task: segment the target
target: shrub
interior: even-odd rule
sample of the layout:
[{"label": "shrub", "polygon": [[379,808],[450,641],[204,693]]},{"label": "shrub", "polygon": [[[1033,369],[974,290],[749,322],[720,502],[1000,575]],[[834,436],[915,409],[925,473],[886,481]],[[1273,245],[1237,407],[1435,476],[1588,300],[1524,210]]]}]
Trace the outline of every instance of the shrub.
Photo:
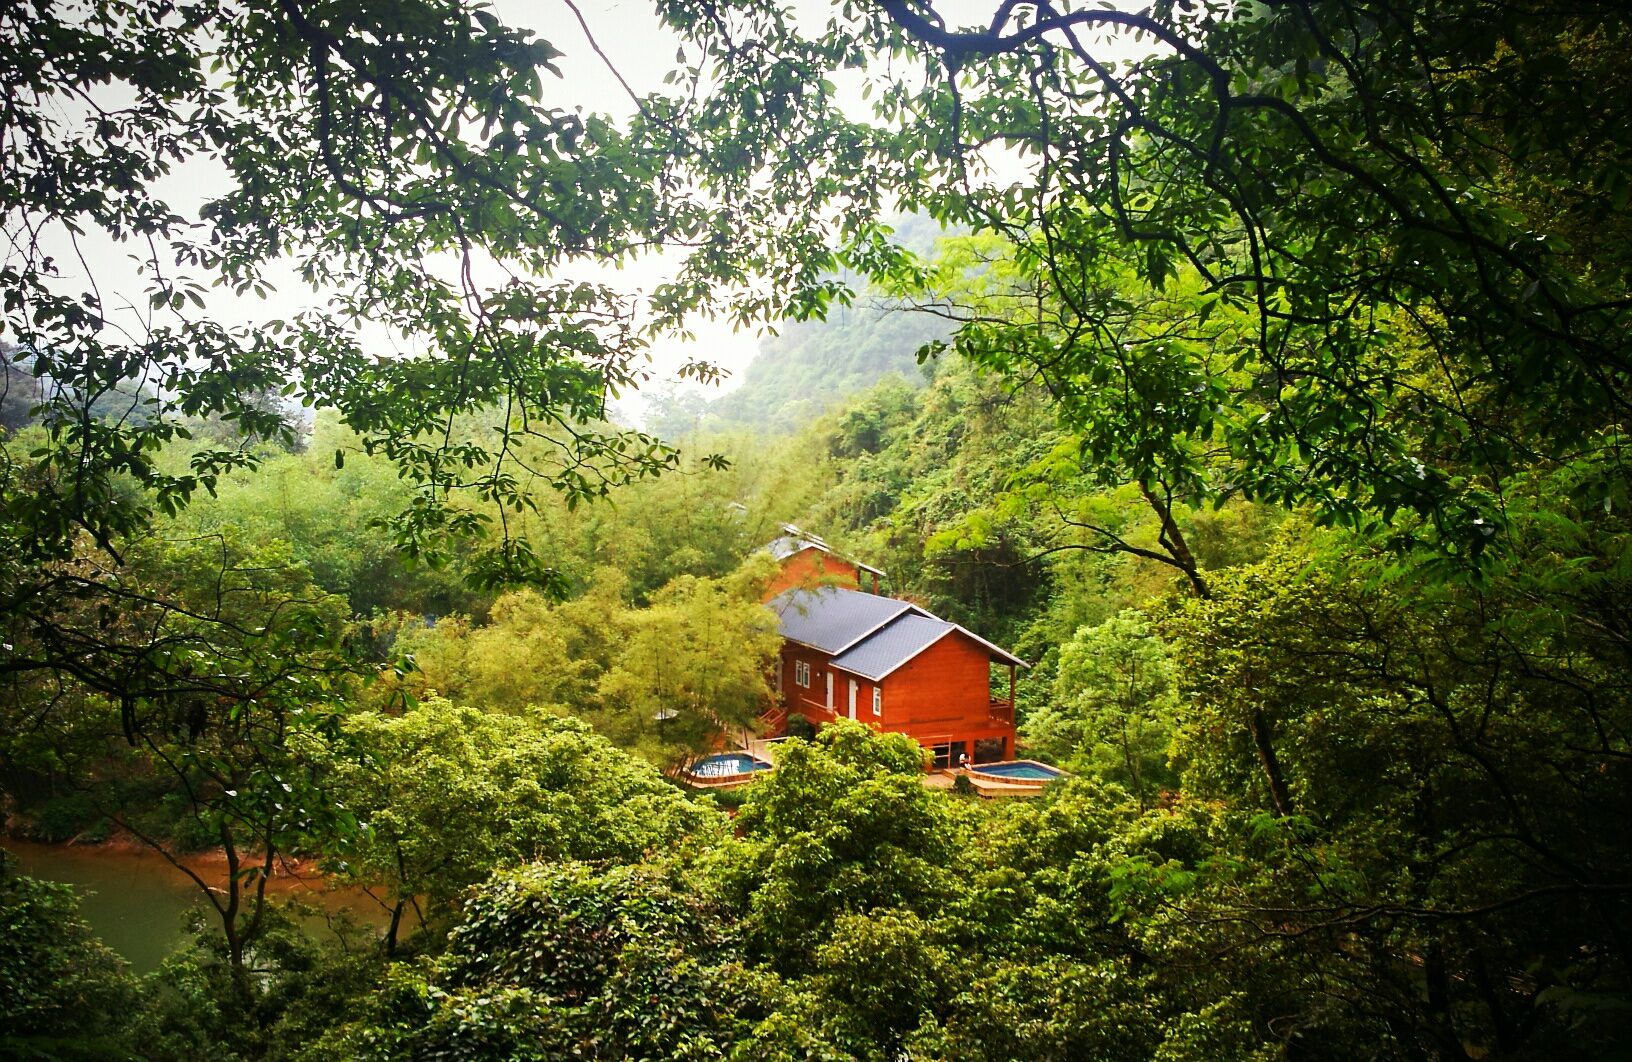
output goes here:
[{"label": "shrub", "polygon": [[803,740],[814,740],[817,728],[812,722],[802,715],[794,713],[789,715],[785,727],[785,733],[787,737]]}]

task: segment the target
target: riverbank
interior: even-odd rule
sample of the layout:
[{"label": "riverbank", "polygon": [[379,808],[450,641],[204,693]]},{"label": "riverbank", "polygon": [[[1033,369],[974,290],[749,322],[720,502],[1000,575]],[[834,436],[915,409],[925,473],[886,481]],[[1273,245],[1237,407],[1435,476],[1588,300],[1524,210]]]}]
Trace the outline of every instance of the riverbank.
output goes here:
[{"label": "riverbank", "polygon": [[[115,863],[124,860],[140,864],[152,861],[163,864],[184,878],[189,870],[212,888],[225,887],[230,870],[225,850],[217,848],[179,854],[159,850],[116,825],[106,837],[91,839],[76,838],[61,842],[48,842],[14,834],[0,835],[0,847],[27,846],[34,849],[47,849],[85,853]],[[268,884],[268,892],[287,893],[309,891],[319,894],[346,888],[334,886],[313,858],[281,857],[274,863]],[[260,853],[239,853],[240,869],[260,865]]]},{"label": "riverbank", "polygon": [[[189,910],[208,906],[198,883],[161,853],[124,833],[103,841],[81,844],[47,843],[0,836],[0,846],[15,857],[23,874],[74,886],[80,895],[82,915],[101,939],[130,962],[136,973],[148,972],[185,939]],[[315,861],[288,860],[277,865],[267,884],[267,894],[275,899],[296,900],[320,912],[309,924],[316,930],[326,931],[326,917],[345,911],[364,924],[382,926],[389,920],[386,910],[359,887],[337,885],[316,869]],[[224,888],[229,878],[225,854],[218,850],[186,854],[177,860],[213,891]]]}]

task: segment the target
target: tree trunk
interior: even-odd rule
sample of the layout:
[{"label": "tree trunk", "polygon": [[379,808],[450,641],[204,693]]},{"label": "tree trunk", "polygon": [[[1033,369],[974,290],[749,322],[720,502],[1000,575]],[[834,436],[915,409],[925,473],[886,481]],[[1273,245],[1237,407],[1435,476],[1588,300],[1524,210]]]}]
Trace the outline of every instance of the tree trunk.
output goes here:
[{"label": "tree trunk", "polygon": [[220,828],[222,846],[227,862],[227,900],[219,910],[228,947],[229,962],[236,977],[243,967],[243,943],[239,928],[239,915],[241,899],[240,859],[228,828],[223,822]]},{"label": "tree trunk", "polygon": [[1260,709],[1254,708],[1249,717],[1249,728],[1277,816],[1284,817],[1292,815],[1294,810],[1292,799],[1274,748],[1270,732],[1270,724]]},{"label": "tree trunk", "polygon": [[1122,750],[1124,754],[1124,760],[1141,812],[1147,808],[1141,774],[1126,721],[1124,721],[1122,728]]},{"label": "tree trunk", "polygon": [[396,954],[399,927],[405,906],[405,901],[399,899],[393,909],[385,940],[385,952],[388,957],[394,958]]},{"label": "tree trunk", "polygon": [[1203,577],[1182,533],[1172,515],[1170,503],[1155,494],[1142,480],[1139,484],[1141,492],[1159,519],[1162,528],[1158,540],[1187,578],[1196,596],[1205,599],[1211,598],[1210,589]]},{"label": "tree trunk", "polygon": [[1424,963],[1429,1022],[1443,1058],[1466,1059],[1468,1055],[1455,1028],[1452,1006],[1450,978],[1442,942],[1436,934],[1427,948]]}]

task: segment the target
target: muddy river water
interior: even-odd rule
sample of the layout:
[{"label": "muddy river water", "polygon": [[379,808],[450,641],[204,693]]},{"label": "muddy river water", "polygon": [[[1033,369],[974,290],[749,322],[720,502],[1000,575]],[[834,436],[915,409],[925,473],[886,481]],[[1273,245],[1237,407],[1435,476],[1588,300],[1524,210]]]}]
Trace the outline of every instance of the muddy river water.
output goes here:
[{"label": "muddy river water", "polygon": [[[197,884],[158,853],[143,847],[108,845],[75,846],[39,844],[3,838],[0,845],[16,857],[24,874],[46,880],[74,885],[81,897],[81,914],[104,943],[127,959],[136,973],[152,971],[185,937],[185,912],[205,902]],[[273,877],[268,893],[292,897],[332,913],[346,907],[362,921],[383,926],[389,920],[380,907],[359,889],[327,888],[323,878],[310,871]],[[188,863],[208,884],[217,885],[226,879],[224,860],[203,856]],[[327,932],[322,918],[313,918],[307,926],[315,932]]]}]

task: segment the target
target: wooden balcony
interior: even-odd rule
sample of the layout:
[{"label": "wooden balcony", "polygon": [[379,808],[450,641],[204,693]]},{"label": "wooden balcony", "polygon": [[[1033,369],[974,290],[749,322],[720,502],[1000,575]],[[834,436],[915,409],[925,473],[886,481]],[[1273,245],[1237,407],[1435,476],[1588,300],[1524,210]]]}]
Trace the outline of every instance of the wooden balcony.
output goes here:
[{"label": "wooden balcony", "polygon": [[1014,703],[1012,699],[1003,699],[991,698],[989,702],[989,720],[996,723],[1014,724]]}]

